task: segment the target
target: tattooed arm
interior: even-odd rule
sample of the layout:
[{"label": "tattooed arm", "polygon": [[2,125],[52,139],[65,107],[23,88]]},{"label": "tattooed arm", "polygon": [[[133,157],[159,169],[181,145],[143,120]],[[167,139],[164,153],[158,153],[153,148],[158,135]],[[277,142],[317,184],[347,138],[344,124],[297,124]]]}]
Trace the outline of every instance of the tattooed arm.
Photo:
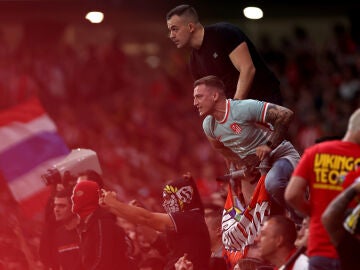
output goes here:
[{"label": "tattooed arm", "polygon": [[268,107],[265,114],[265,122],[270,123],[273,127],[274,131],[270,138],[265,144],[261,145],[256,148],[256,155],[262,160],[285,139],[286,134],[291,120],[293,116],[293,112],[286,108],[272,103],[268,103]]},{"label": "tattooed arm", "polygon": [[294,113],[290,109],[274,104],[269,103],[268,106],[265,117],[265,121],[270,124],[274,126],[274,131],[269,143],[267,144],[270,148],[275,149],[284,139],[288,130],[288,128],[293,117]]}]

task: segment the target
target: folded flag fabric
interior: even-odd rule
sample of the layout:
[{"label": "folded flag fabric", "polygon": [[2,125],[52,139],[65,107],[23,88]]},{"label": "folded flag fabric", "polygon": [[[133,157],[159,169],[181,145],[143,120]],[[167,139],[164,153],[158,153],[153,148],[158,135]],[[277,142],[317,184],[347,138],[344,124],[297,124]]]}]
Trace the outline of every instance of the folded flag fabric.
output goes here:
[{"label": "folded flag fabric", "polygon": [[249,246],[254,243],[254,241],[260,231],[262,222],[270,213],[270,199],[266,191],[264,183],[265,179],[265,176],[261,176],[256,186],[251,199],[248,205],[242,205],[234,194],[229,183],[228,195],[225,203],[222,220],[222,239],[225,249],[225,256],[227,263],[233,267],[241,258],[245,257]]},{"label": "folded flag fabric", "polygon": [[22,103],[0,112],[0,170],[2,177],[8,186],[14,198],[19,204],[25,215],[29,216],[33,216],[44,211],[44,207],[49,195],[50,190],[41,179],[41,175],[45,173],[58,160],[62,158],[70,152],[67,146],[61,137],[57,132],[57,128],[53,121],[44,110],[40,102],[37,98],[32,98]]}]

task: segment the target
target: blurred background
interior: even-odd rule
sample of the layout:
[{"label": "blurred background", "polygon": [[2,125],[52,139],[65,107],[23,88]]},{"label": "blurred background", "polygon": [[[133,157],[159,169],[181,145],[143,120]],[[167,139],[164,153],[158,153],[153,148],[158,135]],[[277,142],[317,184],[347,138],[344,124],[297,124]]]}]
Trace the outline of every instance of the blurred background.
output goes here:
[{"label": "blurred background", "polygon": [[[160,210],[156,205],[161,198],[161,188],[164,182],[190,171],[197,180],[202,195],[205,201],[215,200],[218,187],[215,178],[228,172],[223,161],[211,148],[202,132],[201,120],[193,106],[192,83],[187,67],[187,51],[177,49],[167,37],[166,12],[183,1],[111,0],[69,0],[15,1],[0,1],[0,110],[10,108],[32,96],[38,96],[47,112],[55,122],[59,132],[69,148],[88,148],[97,152],[103,171],[106,185],[117,191],[123,200],[137,199],[151,202],[153,209]],[[252,39],[266,61],[281,81],[281,86],[285,100],[284,105],[295,111],[295,118],[289,130],[289,138],[300,153],[319,138],[336,136],[341,137],[345,132],[349,115],[360,105],[359,95],[360,91],[360,21],[358,17],[360,5],[343,1],[331,4],[317,3],[307,4],[301,0],[288,3],[281,1],[207,1],[186,1],[196,8],[203,24],[226,21],[236,24]],[[41,226],[41,219],[27,220],[17,213],[16,204],[2,182],[0,213],[6,221],[10,212],[20,222],[25,239],[36,261],[36,249]],[[17,238],[10,221],[4,223],[1,231],[2,243],[1,250],[10,250],[6,245]],[[242,11],[245,6],[255,4],[263,8],[264,18],[257,20],[247,20]],[[103,11],[104,21],[95,24],[84,18],[92,10]],[[14,253],[24,254],[21,249],[13,247]]]}]

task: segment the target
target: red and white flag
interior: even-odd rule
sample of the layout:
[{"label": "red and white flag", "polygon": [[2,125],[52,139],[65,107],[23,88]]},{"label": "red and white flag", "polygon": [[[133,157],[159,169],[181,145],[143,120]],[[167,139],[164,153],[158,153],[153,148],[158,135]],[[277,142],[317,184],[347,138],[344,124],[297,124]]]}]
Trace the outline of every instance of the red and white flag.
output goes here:
[{"label": "red and white flag", "polygon": [[225,256],[229,264],[234,266],[238,260],[246,255],[248,246],[252,244],[259,233],[260,229],[265,217],[270,214],[270,200],[265,188],[264,182],[266,176],[262,176],[259,180],[253,194],[248,206],[241,205],[240,201],[235,198],[229,183],[228,195],[225,203],[222,221],[222,239],[225,249]]},{"label": "red and white flag", "polygon": [[45,173],[58,160],[67,155],[70,151],[63,140],[57,132],[57,129],[52,119],[47,115],[40,102],[37,98],[32,98],[22,103],[0,112],[0,172],[3,179],[6,182],[13,197],[19,204],[24,214],[30,217],[36,214],[43,212],[50,190],[41,179],[41,175]]}]

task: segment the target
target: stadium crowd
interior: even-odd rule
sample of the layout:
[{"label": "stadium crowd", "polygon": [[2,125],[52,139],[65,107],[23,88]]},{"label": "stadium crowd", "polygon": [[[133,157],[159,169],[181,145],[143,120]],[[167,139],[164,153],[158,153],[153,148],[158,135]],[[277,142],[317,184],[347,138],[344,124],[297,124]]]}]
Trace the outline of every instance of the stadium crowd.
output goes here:
[{"label": "stadium crowd", "polygon": [[[159,189],[165,181],[190,170],[196,179],[200,193],[204,201],[222,205],[223,201],[219,202],[217,177],[227,173],[223,160],[211,149],[202,132],[200,121],[192,105],[192,82],[184,60],[171,45],[159,55],[160,63],[157,67],[148,66],[144,55],[133,56],[125,54],[120,43],[115,37],[113,43],[102,45],[91,44],[79,49],[66,44],[45,51],[22,46],[12,51],[4,40],[0,44],[0,108],[7,108],[32,95],[38,95],[47,111],[57,125],[59,133],[70,148],[90,148],[98,153],[107,186],[118,192],[124,201],[136,198],[153,211],[160,211],[161,194]],[[294,30],[294,35],[286,39],[278,46],[272,45],[265,35],[258,47],[262,55],[281,81],[281,88],[284,99],[284,106],[294,111],[295,117],[289,128],[289,139],[301,154],[306,147],[314,144],[317,139],[325,137],[340,137],[345,133],[348,118],[355,109],[360,107],[360,47],[354,41],[345,26],[338,24],[333,26],[333,34],[320,50],[304,28],[298,27]],[[3,221],[0,226],[0,240],[1,265],[8,265],[8,269],[20,269],[30,262],[35,264],[28,269],[42,269],[37,252],[42,225],[38,220],[26,220],[18,213],[5,184],[1,182],[0,213]]]}]

